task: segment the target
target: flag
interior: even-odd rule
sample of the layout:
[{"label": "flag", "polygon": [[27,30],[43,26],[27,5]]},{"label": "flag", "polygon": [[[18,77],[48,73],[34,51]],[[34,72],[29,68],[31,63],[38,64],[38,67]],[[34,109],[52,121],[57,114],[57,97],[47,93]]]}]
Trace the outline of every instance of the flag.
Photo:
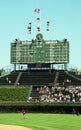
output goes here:
[{"label": "flag", "polygon": [[40,27],[38,25],[37,30],[39,33],[40,31]]},{"label": "flag", "polygon": [[50,22],[48,20],[47,22],[47,26],[49,26]]},{"label": "flag", "polygon": [[47,32],[51,29],[49,29],[50,22],[48,20],[46,23],[47,27],[46,30]]},{"label": "flag", "polygon": [[29,22],[28,25],[27,30],[28,28],[28,33],[31,34],[31,24],[33,23]]},{"label": "flag", "polygon": [[40,22],[40,18],[37,18],[38,25]]},{"label": "flag", "polygon": [[38,21],[40,21],[40,18],[37,18]]},{"label": "flag", "polygon": [[39,13],[40,13],[40,9],[36,8],[34,11],[34,12]]}]

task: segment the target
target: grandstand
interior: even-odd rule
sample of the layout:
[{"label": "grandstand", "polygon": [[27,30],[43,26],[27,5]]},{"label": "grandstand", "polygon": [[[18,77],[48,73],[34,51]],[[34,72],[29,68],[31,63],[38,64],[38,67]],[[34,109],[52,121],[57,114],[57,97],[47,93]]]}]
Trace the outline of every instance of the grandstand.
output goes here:
[{"label": "grandstand", "polygon": [[[40,89],[42,85],[43,86],[47,86],[51,89],[53,87],[60,87],[71,88],[71,86],[81,86],[81,75],[79,75],[71,70],[68,71],[67,66],[67,65],[69,62],[69,42],[65,39],[61,41],[57,40],[48,40],[48,41],[43,39],[43,35],[39,33],[39,34],[36,35],[36,39],[34,41],[34,39],[30,41],[21,41],[17,39],[12,43],[11,44],[11,64],[13,64],[13,70],[10,71],[10,73],[3,74],[2,75],[3,71],[1,71],[0,82],[0,86],[7,86],[12,88],[14,88],[10,86],[13,86],[17,88],[23,88],[28,86],[29,90],[24,100],[24,101],[28,102],[27,98],[30,97],[28,98],[32,97],[34,99],[38,99],[40,95],[38,91],[37,92],[37,88]],[[55,68],[54,66],[60,64],[58,65],[62,64],[62,68],[60,69]],[[24,67],[25,64],[25,69]],[[19,66],[18,68],[16,67]],[[5,99],[6,101],[6,98]]]},{"label": "grandstand", "polygon": [[16,70],[18,71],[14,71],[10,72],[10,74],[0,77],[0,85],[9,85],[20,86],[25,85],[23,86],[32,85],[37,85],[35,86],[39,85],[37,86],[42,85],[55,85],[57,86],[65,84],[66,85],[81,85],[81,80],[80,75],[76,75],[76,73],[74,73],[70,71],[70,72],[66,70],[29,70],[31,71],[27,70],[29,71],[26,70],[22,71],[24,70],[19,71],[21,70]]}]

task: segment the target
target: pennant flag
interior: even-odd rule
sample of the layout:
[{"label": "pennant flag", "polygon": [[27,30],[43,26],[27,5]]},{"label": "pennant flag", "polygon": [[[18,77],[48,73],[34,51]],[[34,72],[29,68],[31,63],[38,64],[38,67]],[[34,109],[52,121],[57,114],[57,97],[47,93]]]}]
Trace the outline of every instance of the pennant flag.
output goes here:
[{"label": "pennant flag", "polygon": [[40,32],[40,18],[37,18],[37,31]]},{"label": "pennant flag", "polygon": [[34,12],[39,13],[40,13],[40,9],[36,8],[34,11]]},{"label": "pennant flag", "polygon": [[37,27],[37,29],[40,29],[40,27]]},{"label": "pennant flag", "polygon": [[37,22],[40,22],[40,18],[37,18]]},{"label": "pennant flag", "polygon": [[33,23],[29,22],[28,25],[27,30],[28,28],[28,33],[31,34],[31,24]]},{"label": "pennant flag", "polygon": [[37,20],[40,20],[40,18],[37,18]]},{"label": "pennant flag", "polygon": [[37,27],[37,31],[40,32],[40,27]]},{"label": "pennant flag", "polygon": [[28,27],[28,29],[31,29],[31,27]]},{"label": "pennant flag", "polygon": [[46,29],[46,31],[49,31],[49,29]]},{"label": "pennant flag", "polygon": [[46,31],[49,31],[49,27],[50,23],[48,20],[46,23],[47,26]]},{"label": "pennant flag", "polygon": [[33,23],[31,22],[27,23],[30,25]]},{"label": "pennant flag", "polygon": [[48,20],[47,22],[47,26],[49,26],[50,22]]},{"label": "pennant flag", "polygon": [[39,32],[40,32],[40,29],[36,30]]}]

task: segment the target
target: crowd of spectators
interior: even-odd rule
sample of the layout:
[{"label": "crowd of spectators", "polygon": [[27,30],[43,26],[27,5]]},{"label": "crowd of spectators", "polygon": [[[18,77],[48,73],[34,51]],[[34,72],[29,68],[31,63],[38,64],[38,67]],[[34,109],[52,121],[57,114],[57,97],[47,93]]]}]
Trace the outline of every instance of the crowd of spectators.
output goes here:
[{"label": "crowd of spectators", "polygon": [[67,87],[63,86],[59,87],[49,86],[42,86],[37,88],[37,92],[39,93],[39,97],[34,99],[31,97],[30,96],[28,101],[31,102],[42,102],[40,103],[45,102],[52,102],[50,103],[57,102],[81,102],[81,86],[77,86],[73,85],[74,86],[69,86]]}]

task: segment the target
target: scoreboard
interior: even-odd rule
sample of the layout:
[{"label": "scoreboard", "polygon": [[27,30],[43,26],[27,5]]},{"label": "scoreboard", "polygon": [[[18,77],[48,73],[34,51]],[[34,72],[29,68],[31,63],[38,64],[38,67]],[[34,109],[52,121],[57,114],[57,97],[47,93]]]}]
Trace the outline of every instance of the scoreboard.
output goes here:
[{"label": "scoreboard", "polygon": [[40,33],[39,32],[36,36],[36,38],[31,40],[32,41],[21,41],[16,39],[15,41],[11,43],[11,64],[21,64],[36,63],[48,63],[63,64],[69,63],[69,43],[66,38],[62,41],[56,40],[45,40],[43,39],[43,35]]}]

